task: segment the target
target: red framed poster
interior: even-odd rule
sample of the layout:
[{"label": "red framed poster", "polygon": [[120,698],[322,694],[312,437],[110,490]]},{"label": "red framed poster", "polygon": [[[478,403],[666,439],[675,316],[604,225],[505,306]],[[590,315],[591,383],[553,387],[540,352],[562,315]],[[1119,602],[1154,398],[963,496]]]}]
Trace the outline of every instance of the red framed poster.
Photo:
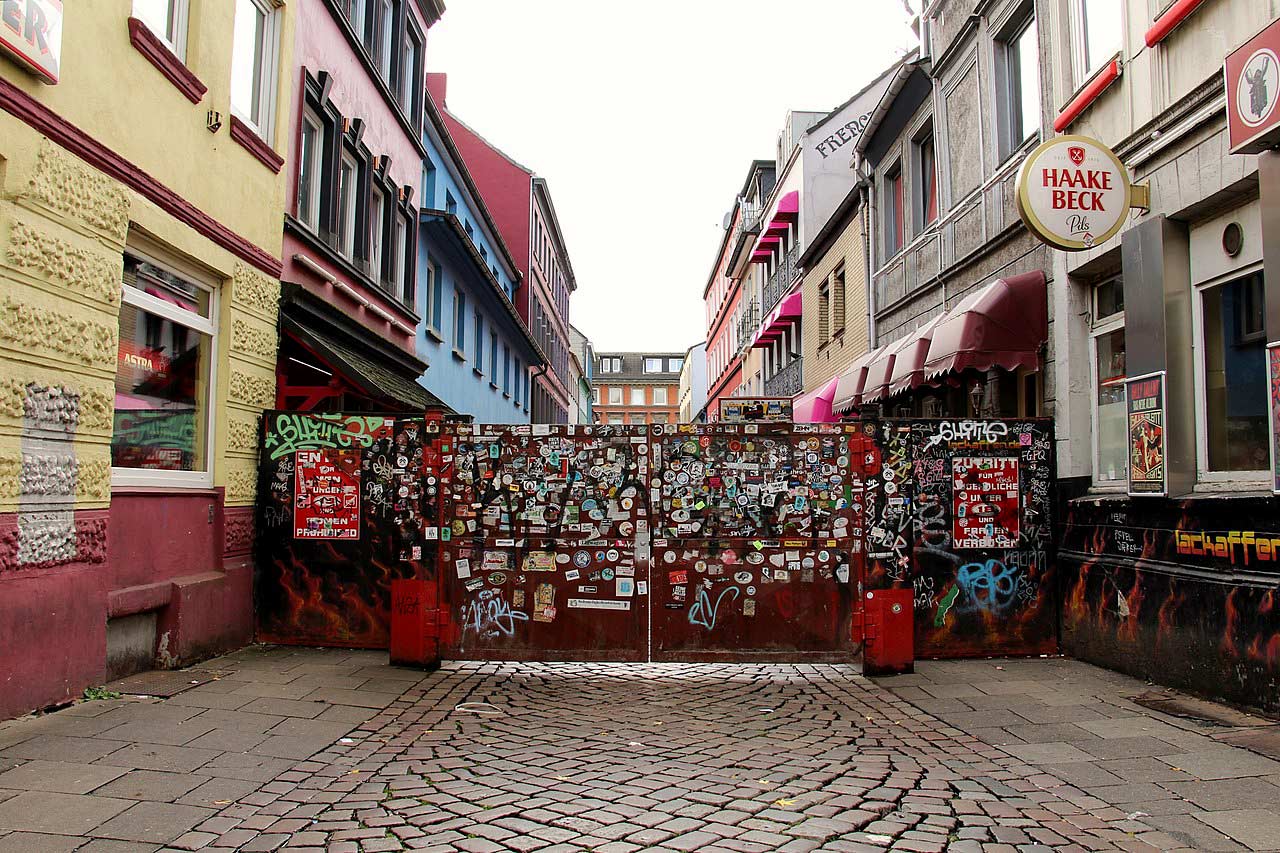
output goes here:
[{"label": "red framed poster", "polygon": [[1128,495],[1133,496],[1168,496],[1167,480],[1165,418],[1165,370],[1126,379],[1125,385],[1128,432]]},{"label": "red framed poster", "polygon": [[1271,342],[1267,347],[1269,402],[1268,412],[1271,437],[1271,462],[1274,493],[1280,494],[1280,342]]},{"label": "red framed poster", "polygon": [[318,449],[297,451],[295,457],[296,483],[294,513],[294,539],[360,539],[360,452],[356,450]]},{"label": "red framed poster", "polygon": [[953,461],[953,532],[954,548],[961,549],[1018,548],[1020,534],[1020,502],[1019,459],[1015,457],[955,457]]}]

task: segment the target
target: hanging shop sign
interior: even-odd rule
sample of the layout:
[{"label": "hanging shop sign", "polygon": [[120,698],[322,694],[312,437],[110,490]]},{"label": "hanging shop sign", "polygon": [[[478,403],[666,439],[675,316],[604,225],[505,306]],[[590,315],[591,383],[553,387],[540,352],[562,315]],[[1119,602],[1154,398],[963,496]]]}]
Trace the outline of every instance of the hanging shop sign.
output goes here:
[{"label": "hanging shop sign", "polygon": [[1125,380],[1125,387],[1128,434],[1128,494],[1132,496],[1166,496],[1168,491],[1167,480],[1166,450],[1167,444],[1165,432],[1166,420],[1165,371],[1161,371]]},{"label": "hanging shop sign", "polygon": [[1277,20],[1228,55],[1224,63],[1224,74],[1229,132],[1230,152],[1236,154],[1255,154],[1280,144],[1280,111],[1277,107],[1280,95],[1280,21]]},{"label": "hanging shop sign", "polygon": [[46,83],[55,84],[59,81],[63,19],[63,5],[61,0],[4,0],[0,5],[0,46],[39,75]]},{"label": "hanging shop sign", "polygon": [[720,422],[790,422],[792,418],[792,398],[726,398],[720,400]]},{"label": "hanging shop sign", "polygon": [[1147,207],[1147,187],[1131,185],[1128,171],[1109,147],[1094,139],[1076,134],[1049,139],[1034,149],[1026,158],[1017,176],[1016,197],[1019,214],[1026,227],[1043,242],[1066,251],[1085,251],[1111,238],[1122,229],[1129,207]]},{"label": "hanging shop sign", "polygon": [[1271,461],[1274,493],[1280,494],[1280,341],[1268,344],[1267,351],[1269,399],[1269,423],[1271,435]]}]

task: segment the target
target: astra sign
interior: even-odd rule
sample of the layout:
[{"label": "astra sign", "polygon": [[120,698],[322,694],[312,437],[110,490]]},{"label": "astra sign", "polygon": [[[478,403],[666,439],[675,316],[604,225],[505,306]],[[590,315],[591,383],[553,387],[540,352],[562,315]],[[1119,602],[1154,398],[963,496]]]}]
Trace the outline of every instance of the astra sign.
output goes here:
[{"label": "astra sign", "polygon": [[1068,135],[1047,140],[1030,153],[1022,166],[1017,179],[1017,204],[1020,216],[1029,230],[1045,243],[1069,251],[1086,250],[1111,238],[1122,226],[1131,203],[1129,173],[1111,150],[1100,142],[1084,136]]},{"label": "astra sign", "polygon": [[58,83],[60,69],[63,11],[62,0],[0,0],[0,45],[50,84]]}]

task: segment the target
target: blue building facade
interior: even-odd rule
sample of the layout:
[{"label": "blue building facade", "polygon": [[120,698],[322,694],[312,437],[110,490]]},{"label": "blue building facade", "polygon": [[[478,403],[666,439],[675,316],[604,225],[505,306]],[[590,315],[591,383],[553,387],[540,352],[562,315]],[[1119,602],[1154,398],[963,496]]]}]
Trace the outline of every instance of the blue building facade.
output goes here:
[{"label": "blue building facade", "polygon": [[547,362],[513,304],[521,276],[433,103],[428,99],[423,135],[427,158],[424,162],[418,250],[418,311],[422,319],[417,335],[417,354],[430,365],[419,382],[458,413],[472,416],[480,423],[530,423],[530,375]]}]

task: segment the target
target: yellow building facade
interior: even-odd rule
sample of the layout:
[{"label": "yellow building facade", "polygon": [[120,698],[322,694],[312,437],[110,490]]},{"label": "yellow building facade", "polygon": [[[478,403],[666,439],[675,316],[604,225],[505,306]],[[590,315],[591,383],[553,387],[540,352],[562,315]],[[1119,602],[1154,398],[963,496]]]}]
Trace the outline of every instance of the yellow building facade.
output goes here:
[{"label": "yellow building facade", "polygon": [[71,698],[88,685],[153,663],[178,663],[233,646],[251,637],[251,547],[258,423],[262,410],[274,406],[282,215],[289,88],[280,79],[290,66],[293,23],[288,3],[245,0],[103,1],[66,4],[60,15],[57,83],[45,82],[9,50],[0,48],[0,650],[0,718]]},{"label": "yellow building facade", "polygon": [[804,393],[808,394],[824,387],[868,351],[869,337],[865,214],[861,205],[851,209],[846,205],[836,212],[806,252],[803,264],[806,271],[802,283],[804,311],[801,322],[804,364]]}]

